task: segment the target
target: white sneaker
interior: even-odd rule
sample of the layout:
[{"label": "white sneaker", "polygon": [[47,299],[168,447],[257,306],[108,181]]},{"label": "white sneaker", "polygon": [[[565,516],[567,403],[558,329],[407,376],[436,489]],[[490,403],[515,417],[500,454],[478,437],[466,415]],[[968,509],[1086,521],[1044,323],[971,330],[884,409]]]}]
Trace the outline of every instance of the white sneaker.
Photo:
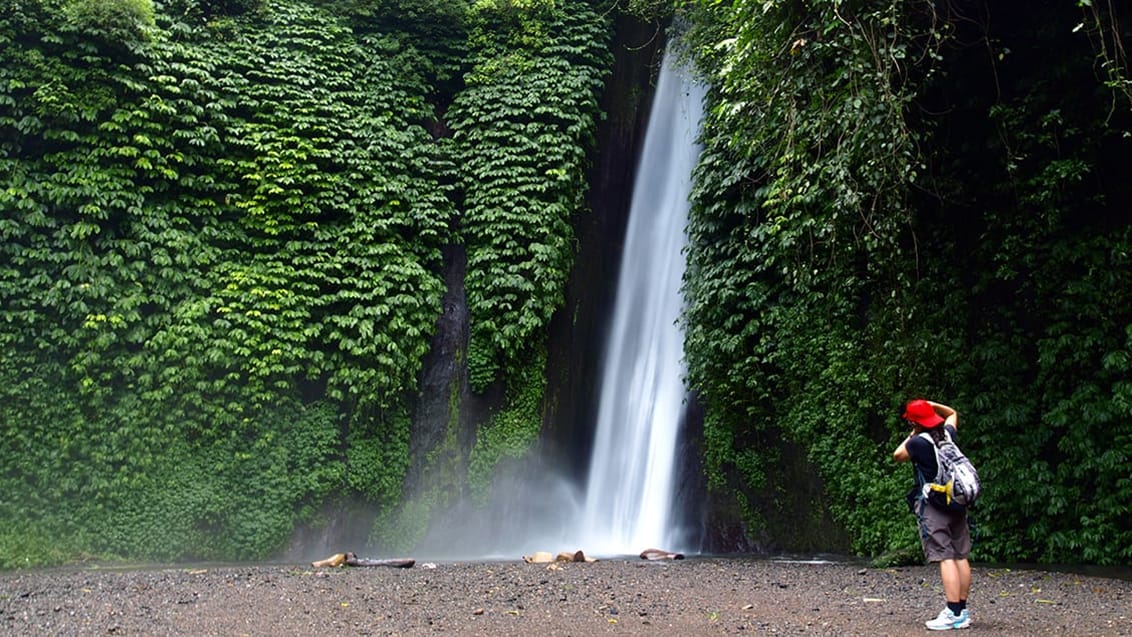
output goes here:
[{"label": "white sneaker", "polygon": [[930,630],[947,630],[968,628],[971,623],[970,616],[966,609],[957,616],[949,608],[945,608],[935,619],[925,622],[925,626]]}]

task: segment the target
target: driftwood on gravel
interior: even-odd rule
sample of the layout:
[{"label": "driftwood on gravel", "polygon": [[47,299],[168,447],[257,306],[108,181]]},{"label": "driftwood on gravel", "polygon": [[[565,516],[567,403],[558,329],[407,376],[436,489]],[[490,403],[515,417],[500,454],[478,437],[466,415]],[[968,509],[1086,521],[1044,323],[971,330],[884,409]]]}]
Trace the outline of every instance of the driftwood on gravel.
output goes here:
[{"label": "driftwood on gravel", "polygon": [[523,556],[523,560],[528,563],[576,562],[593,562],[597,559],[585,555],[581,549],[573,553],[567,552],[561,552],[556,555],[548,552],[539,551],[532,554]]},{"label": "driftwood on gravel", "polygon": [[346,553],[346,565],[351,566],[365,567],[376,566],[383,566],[397,568],[412,568],[415,564],[415,560],[411,558],[376,559],[360,558],[351,553]]},{"label": "driftwood on gravel", "polygon": [[348,566],[359,567],[370,567],[381,566],[397,568],[412,568],[415,564],[415,560],[411,558],[378,559],[360,558],[350,551],[336,554],[328,558],[312,562],[312,566],[316,568],[322,568]]},{"label": "driftwood on gravel", "polygon": [[653,548],[643,550],[640,556],[641,559],[652,560],[679,560],[684,559],[684,555],[681,553],[671,552]]}]

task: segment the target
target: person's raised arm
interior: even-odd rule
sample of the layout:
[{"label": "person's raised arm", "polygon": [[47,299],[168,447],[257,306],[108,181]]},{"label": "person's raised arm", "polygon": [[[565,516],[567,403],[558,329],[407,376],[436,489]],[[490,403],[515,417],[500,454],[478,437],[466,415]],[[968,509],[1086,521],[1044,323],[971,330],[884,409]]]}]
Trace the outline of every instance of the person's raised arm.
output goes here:
[{"label": "person's raised arm", "polygon": [[901,442],[893,452],[893,459],[897,462],[906,462],[910,460],[910,454],[907,448],[907,444],[915,434],[915,432],[913,432]]},{"label": "person's raised arm", "polygon": [[927,401],[939,415],[945,419],[945,424],[950,425],[957,430],[958,424],[958,414],[956,410],[946,405],[937,402]]}]

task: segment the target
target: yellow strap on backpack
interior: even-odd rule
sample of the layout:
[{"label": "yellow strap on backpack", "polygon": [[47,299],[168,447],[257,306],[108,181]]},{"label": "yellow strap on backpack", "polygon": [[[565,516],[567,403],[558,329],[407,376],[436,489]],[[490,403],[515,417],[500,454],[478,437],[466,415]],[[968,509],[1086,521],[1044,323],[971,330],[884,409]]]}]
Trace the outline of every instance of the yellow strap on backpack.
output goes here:
[{"label": "yellow strap on backpack", "polygon": [[951,505],[952,497],[954,478],[945,484],[930,483],[929,486],[930,490],[944,493],[946,498],[946,504]]}]

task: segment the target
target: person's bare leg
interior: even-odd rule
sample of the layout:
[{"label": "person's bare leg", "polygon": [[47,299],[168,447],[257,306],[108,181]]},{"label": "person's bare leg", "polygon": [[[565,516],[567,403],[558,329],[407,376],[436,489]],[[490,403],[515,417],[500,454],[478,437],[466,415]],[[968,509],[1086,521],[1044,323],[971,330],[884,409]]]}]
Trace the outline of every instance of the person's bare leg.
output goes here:
[{"label": "person's bare leg", "polygon": [[[961,569],[957,560],[951,559],[947,559],[940,562],[940,573],[945,595],[947,601],[956,603],[960,601],[962,592],[962,582]],[[967,563],[966,559],[961,562]]]},{"label": "person's bare leg", "polygon": [[969,595],[971,584],[971,571],[968,559],[956,560],[960,583],[959,594],[959,600],[967,600]]}]

